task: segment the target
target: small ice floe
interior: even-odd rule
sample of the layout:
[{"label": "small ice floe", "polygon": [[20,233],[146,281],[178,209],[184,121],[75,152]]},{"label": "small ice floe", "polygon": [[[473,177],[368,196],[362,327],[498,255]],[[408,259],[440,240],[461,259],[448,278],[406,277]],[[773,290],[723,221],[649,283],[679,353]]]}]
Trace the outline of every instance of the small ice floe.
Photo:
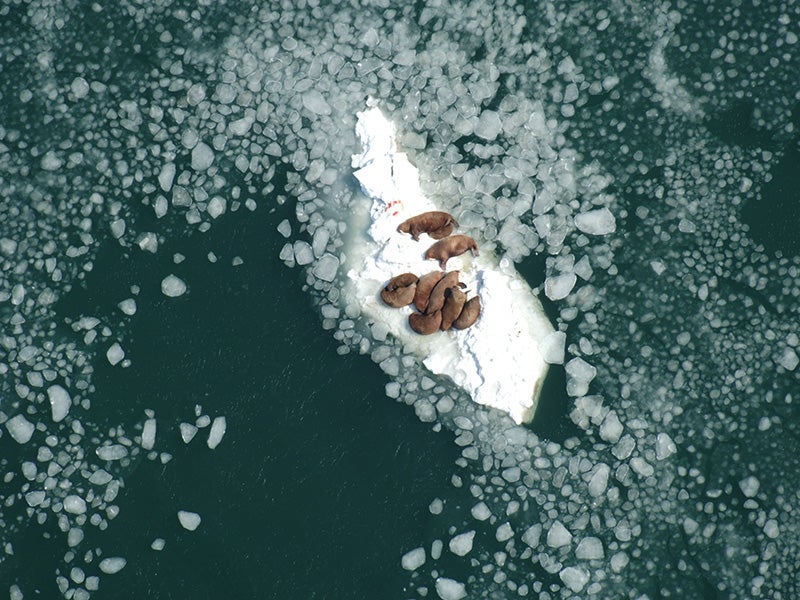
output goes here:
[{"label": "small ice floe", "polygon": [[161,283],[161,290],[164,295],[172,298],[181,296],[186,292],[187,286],[183,280],[172,274],[170,274],[163,279]]},{"label": "small ice floe", "polygon": [[201,518],[199,514],[190,511],[180,510],[178,513],[178,518],[181,525],[184,529],[190,531],[195,531],[201,523]]},{"label": "small ice floe", "polygon": [[223,415],[215,418],[212,423],[207,442],[208,447],[211,449],[215,449],[221,441],[226,431],[226,419]]}]

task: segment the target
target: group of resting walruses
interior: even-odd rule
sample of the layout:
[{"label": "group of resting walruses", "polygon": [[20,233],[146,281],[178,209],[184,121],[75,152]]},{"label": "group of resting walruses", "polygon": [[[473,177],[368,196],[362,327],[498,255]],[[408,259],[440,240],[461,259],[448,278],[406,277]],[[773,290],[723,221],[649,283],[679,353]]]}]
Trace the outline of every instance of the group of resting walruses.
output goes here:
[{"label": "group of resting walruses", "polygon": [[389,306],[399,308],[413,303],[418,311],[409,315],[409,325],[416,332],[423,335],[451,329],[465,329],[475,323],[481,311],[479,296],[468,299],[463,289],[467,286],[459,281],[459,271],[445,271],[448,259],[462,254],[470,250],[474,256],[478,255],[477,245],[473,238],[462,234],[450,235],[459,223],[449,214],[442,211],[432,211],[420,214],[405,221],[398,226],[397,231],[401,233],[409,233],[415,241],[419,241],[419,234],[425,233],[438,241],[429,247],[423,257],[438,260],[442,271],[434,271],[420,277],[412,273],[403,273],[392,278],[381,291],[381,299]]}]

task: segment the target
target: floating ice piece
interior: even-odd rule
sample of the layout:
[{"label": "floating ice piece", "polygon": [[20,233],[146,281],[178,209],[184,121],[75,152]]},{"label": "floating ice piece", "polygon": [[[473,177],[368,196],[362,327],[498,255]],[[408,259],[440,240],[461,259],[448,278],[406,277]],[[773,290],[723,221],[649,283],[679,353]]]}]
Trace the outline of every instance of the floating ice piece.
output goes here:
[{"label": "floating ice piece", "polygon": [[[425,337],[415,334],[406,323],[410,309],[394,309],[383,305],[376,292],[392,277],[402,272],[426,273],[437,269],[436,264],[423,258],[427,236],[416,242],[409,236],[397,233],[396,228],[406,218],[438,208],[421,192],[418,172],[404,153],[396,151],[394,127],[377,108],[359,113],[356,129],[362,143],[363,153],[353,156],[353,166],[363,191],[371,200],[370,210],[356,211],[351,222],[352,231],[367,231],[367,235],[353,234],[345,253],[352,268],[348,273],[349,286],[346,292],[356,301],[370,322],[384,323],[389,331],[432,372],[448,377],[469,393],[474,401],[507,412],[517,423],[528,422],[533,416],[548,365],[539,349],[539,342],[554,331],[539,301],[508,259],[497,260],[490,251],[481,249],[480,257],[465,255],[449,259],[447,268],[461,271],[460,279],[472,293],[481,297],[482,314],[474,326],[462,331],[439,332]],[[499,118],[484,111],[481,133],[488,138],[500,134]],[[298,246],[296,242],[294,252],[299,265]]]},{"label": "floating ice piece", "polygon": [[69,412],[71,405],[71,398],[67,390],[61,386],[56,384],[49,387],[47,391],[48,396],[51,407],[52,418],[54,422],[59,422],[65,418]]},{"label": "floating ice piece", "polygon": [[191,166],[194,171],[205,171],[212,165],[214,158],[214,152],[209,146],[202,142],[200,142],[192,149],[191,158]]},{"label": "floating ice piece", "polygon": [[117,305],[123,313],[129,316],[135,314],[137,308],[135,300],[133,298],[129,298],[122,301]]},{"label": "floating ice piece", "polygon": [[464,556],[472,550],[474,537],[476,532],[473,530],[458,535],[452,538],[449,543],[449,548],[452,553],[458,556]]},{"label": "floating ice piece", "polygon": [[760,487],[760,483],[758,479],[754,476],[748,476],[740,481],[739,485],[742,492],[747,498],[754,498],[758,493]]},{"label": "floating ice piece", "polygon": [[313,271],[314,276],[324,281],[330,282],[334,280],[340,263],[338,258],[330,253],[323,254],[315,265]]},{"label": "floating ice piece", "polygon": [[96,449],[97,456],[102,460],[110,461],[115,460],[120,460],[128,455],[128,450],[123,446],[119,444],[113,444],[115,445],[102,446]]},{"label": "floating ice piece", "polygon": [[34,424],[30,423],[23,415],[19,414],[13,417],[6,422],[6,428],[13,439],[20,444],[26,444],[31,438],[35,429]]},{"label": "floating ice piece", "polygon": [[211,449],[215,449],[221,441],[226,431],[226,419],[223,415],[215,418],[212,423],[207,442],[208,447]]},{"label": "floating ice piece", "polygon": [[161,283],[161,290],[163,294],[169,297],[178,297],[182,295],[186,292],[187,287],[184,281],[172,274],[170,274],[163,279]]},{"label": "floating ice piece", "polygon": [[554,548],[565,546],[570,544],[573,536],[560,521],[555,521],[548,531],[547,536],[547,545]]},{"label": "floating ice piece", "polygon": [[598,537],[586,537],[581,540],[575,550],[576,557],[583,560],[599,560],[604,558],[604,552],[602,542]]},{"label": "floating ice piece", "polygon": [[480,521],[484,521],[490,518],[492,515],[491,511],[485,503],[482,501],[472,507],[471,511],[472,517]]},{"label": "floating ice piece", "polygon": [[414,571],[423,565],[426,560],[426,556],[424,548],[420,547],[411,550],[402,556],[401,561],[402,568],[409,571]]},{"label": "floating ice piece", "polygon": [[782,354],[779,360],[778,359],[779,364],[789,371],[794,371],[800,363],[800,359],[795,351],[791,348],[787,347]]},{"label": "floating ice piece", "polygon": [[197,529],[201,522],[201,518],[199,514],[190,511],[180,510],[178,513],[178,518],[181,525],[183,527],[189,531],[193,531]]},{"label": "floating ice piece", "polygon": [[567,297],[577,282],[577,278],[575,274],[570,272],[546,278],[544,288],[546,296],[553,301],[560,300]]},{"label": "floating ice piece", "polygon": [[166,543],[164,539],[162,538],[155,538],[151,544],[151,549],[152,549],[156,551],[160,551],[164,549]]},{"label": "floating ice piece", "polygon": [[590,577],[589,573],[586,569],[577,567],[565,567],[558,575],[567,587],[574,592],[580,592],[588,582]]},{"label": "floating ice piece", "polygon": [[174,162],[169,162],[163,166],[158,177],[160,188],[165,192],[170,192],[176,172],[176,168]]},{"label": "floating ice piece", "polygon": [[115,574],[122,570],[127,565],[127,560],[122,557],[109,557],[102,560],[99,565],[101,571],[106,574]]},{"label": "floating ice piece", "polygon": [[657,435],[656,442],[656,457],[659,461],[669,457],[677,451],[676,445],[669,435],[662,432]]},{"label": "floating ice piece", "polygon": [[77,77],[71,82],[70,89],[76,99],[81,99],[88,95],[90,87],[87,81],[82,77]]},{"label": "floating ice piece", "polygon": [[435,588],[438,596],[443,600],[460,600],[466,597],[466,589],[464,584],[450,578],[438,577],[435,582]]},{"label": "floating ice piece", "polygon": [[603,207],[599,209],[590,211],[576,215],[574,219],[575,224],[578,229],[583,232],[592,235],[604,235],[612,233],[616,230],[615,218],[608,208]]},{"label": "floating ice piece", "polygon": [[64,500],[63,505],[66,512],[73,514],[82,514],[86,512],[87,506],[85,500],[79,496],[75,495],[68,495]]},{"label": "floating ice piece", "polygon": [[536,548],[538,546],[542,531],[542,525],[537,523],[531,526],[524,532],[522,536],[522,540],[524,543],[532,548]]},{"label": "floating ice piece", "polygon": [[199,429],[196,426],[186,422],[182,422],[179,427],[181,435],[183,441],[187,444],[193,439]]},{"label": "floating ice piece", "polygon": [[151,418],[146,420],[143,427],[141,444],[144,449],[150,450],[154,447],[156,434],[156,420]]},{"label": "floating ice piece", "polygon": [[566,333],[561,331],[555,331],[539,341],[539,349],[544,360],[550,364],[563,364],[565,356],[565,351]]},{"label": "floating ice piece", "polygon": [[108,349],[106,353],[107,359],[112,366],[116,365],[123,360],[125,354],[122,348],[119,343],[114,343]]}]

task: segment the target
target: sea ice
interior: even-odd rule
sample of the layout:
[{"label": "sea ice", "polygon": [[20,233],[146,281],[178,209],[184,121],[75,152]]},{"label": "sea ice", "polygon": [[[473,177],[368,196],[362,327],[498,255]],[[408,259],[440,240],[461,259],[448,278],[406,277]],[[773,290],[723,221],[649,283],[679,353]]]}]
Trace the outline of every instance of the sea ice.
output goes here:
[{"label": "sea ice", "polygon": [[51,409],[52,418],[54,422],[60,422],[66,417],[69,412],[71,405],[71,398],[67,390],[61,386],[56,384],[49,387],[47,391]]},{"label": "sea ice", "polygon": [[156,420],[151,418],[146,420],[143,427],[141,444],[144,449],[150,450],[154,447],[156,434]]},{"label": "sea ice", "polygon": [[472,550],[474,537],[476,532],[473,530],[458,535],[452,538],[449,543],[449,548],[452,553],[458,556],[464,556]]},{"label": "sea ice", "polygon": [[191,166],[194,171],[205,171],[212,165],[214,158],[214,152],[209,146],[202,142],[200,142],[192,149],[191,156]]},{"label": "sea ice", "polygon": [[436,591],[439,597],[443,600],[460,600],[466,597],[466,589],[464,584],[449,578],[440,577],[436,579],[435,584]]},{"label": "sea ice", "polygon": [[34,424],[30,423],[23,415],[19,414],[13,417],[6,422],[6,428],[13,439],[20,444],[26,444],[31,438],[35,429]]},{"label": "sea ice", "polygon": [[102,560],[99,565],[101,571],[106,574],[114,574],[119,572],[127,565],[127,559],[120,557],[109,557]]},{"label": "sea ice", "polygon": [[560,521],[555,521],[548,531],[547,536],[547,543],[549,547],[556,548],[571,544],[572,535]]},{"label": "sea ice", "polygon": [[576,215],[574,219],[576,227],[583,232],[592,235],[604,235],[612,233],[616,230],[615,218],[608,208],[604,207],[599,209],[590,211]]},{"label": "sea ice", "polygon": [[[404,153],[396,151],[394,128],[377,108],[360,113],[356,129],[362,141],[363,153],[352,157],[355,174],[365,194],[371,198],[367,236],[354,236],[347,254],[348,264],[355,265],[347,274],[352,286],[348,289],[370,320],[385,323],[390,333],[402,341],[407,351],[416,354],[430,371],[447,376],[470,394],[475,402],[500,409],[508,414],[518,423],[529,421],[533,416],[547,365],[539,351],[537,342],[554,331],[538,300],[507,258],[497,260],[487,248],[477,257],[467,255],[451,258],[447,267],[460,270],[460,279],[481,301],[481,316],[474,325],[463,331],[439,332],[429,336],[414,335],[407,323],[408,310],[391,309],[380,302],[376,292],[388,279],[402,272],[427,273],[436,267],[424,259],[418,242],[396,231],[397,225],[410,216],[438,208],[420,190],[419,174]],[[488,136],[498,135],[499,118],[491,111],[485,111],[483,133]],[[493,187],[494,183],[482,180],[481,186]],[[297,261],[298,248],[297,241],[294,250]],[[518,310],[508,311],[512,304]]]},{"label": "sea ice", "polygon": [[68,495],[64,500],[63,505],[66,512],[73,514],[82,514],[86,512],[87,506],[85,500],[79,496],[75,495]]},{"label": "sea ice", "polygon": [[414,571],[423,565],[426,559],[424,548],[419,547],[409,551],[401,557],[401,564],[403,569],[410,571]]},{"label": "sea ice", "polygon": [[190,511],[180,510],[178,513],[178,518],[180,523],[182,527],[189,531],[193,531],[197,529],[201,522],[201,518],[199,514]]},{"label": "sea ice", "polygon": [[221,441],[226,431],[226,419],[223,415],[213,420],[207,441],[207,444],[210,449],[215,449]]},{"label": "sea ice", "polygon": [[164,295],[172,298],[181,296],[186,292],[187,287],[184,281],[172,274],[170,274],[163,279],[161,283],[161,290]]}]

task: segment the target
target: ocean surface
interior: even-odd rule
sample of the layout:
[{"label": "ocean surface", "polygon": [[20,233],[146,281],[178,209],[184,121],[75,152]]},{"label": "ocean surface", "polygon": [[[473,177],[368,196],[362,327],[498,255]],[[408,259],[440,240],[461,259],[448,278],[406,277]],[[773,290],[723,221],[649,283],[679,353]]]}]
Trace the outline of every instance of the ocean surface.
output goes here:
[{"label": "ocean surface", "polygon": [[[800,592],[800,427],[800,175],[800,57],[798,2],[414,2],[113,2],[11,0],[0,5],[0,594],[13,598],[327,598],[795,598]],[[566,334],[565,364],[551,366],[533,423],[519,428],[505,415],[475,405],[451,381],[434,377],[395,341],[378,336],[347,291],[354,217],[368,203],[352,175],[356,114],[376,105],[397,125],[399,145],[420,171],[423,188],[489,251],[509,258],[537,293],[555,327]],[[576,216],[602,209],[614,215],[615,231],[599,236],[576,225]],[[544,282],[558,277],[575,283],[566,298],[547,298]],[[200,515],[196,530],[181,525],[179,510]],[[226,428],[215,449],[207,444],[222,418]]]}]

